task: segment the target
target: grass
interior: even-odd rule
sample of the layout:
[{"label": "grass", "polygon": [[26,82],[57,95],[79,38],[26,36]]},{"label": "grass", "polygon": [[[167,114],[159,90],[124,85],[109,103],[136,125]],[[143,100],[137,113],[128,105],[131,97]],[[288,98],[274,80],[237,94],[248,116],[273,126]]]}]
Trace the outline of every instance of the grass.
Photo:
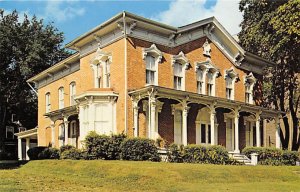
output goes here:
[{"label": "grass", "polygon": [[0,191],[101,191],[273,191],[300,191],[300,167],[282,166],[278,167],[266,166],[229,166],[217,165],[183,164],[122,161],[85,161],[57,160],[45,160],[41,161],[32,161],[24,165],[17,169],[12,169],[0,170]]}]

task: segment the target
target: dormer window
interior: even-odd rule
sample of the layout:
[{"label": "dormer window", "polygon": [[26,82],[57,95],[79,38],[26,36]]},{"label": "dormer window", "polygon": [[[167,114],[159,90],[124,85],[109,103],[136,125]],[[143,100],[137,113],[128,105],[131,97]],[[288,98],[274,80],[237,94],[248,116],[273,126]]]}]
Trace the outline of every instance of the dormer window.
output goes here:
[{"label": "dormer window", "polygon": [[[196,62],[196,66],[197,82],[197,92],[200,94],[206,94],[210,96],[215,96],[215,80],[217,77],[219,73],[219,69],[213,64],[212,64],[210,59],[205,60],[207,61],[201,62]],[[207,84],[206,82],[207,79]]]},{"label": "dormer window", "polygon": [[234,71],[233,67],[227,70],[225,70],[225,74],[226,88],[226,98],[232,100],[234,100],[234,94],[235,90],[234,88],[234,84],[238,78],[238,74]]},{"label": "dormer window", "polygon": [[245,87],[245,102],[251,104],[253,104],[253,88],[256,81],[256,79],[252,73],[250,73],[250,74],[246,76],[244,81]]},{"label": "dormer window", "polygon": [[189,67],[189,63],[188,60],[185,56],[183,52],[180,52],[179,54],[172,57],[172,62],[174,78],[173,86],[174,84],[174,89],[181,90],[185,91],[185,69],[186,71]]},{"label": "dormer window", "polygon": [[100,49],[100,47],[99,47],[96,52],[96,54],[92,61],[91,62],[91,66],[94,72],[94,87],[97,88],[102,88],[102,87],[106,88],[110,87],[110,68],[112,60],[112,57],[110,53],[107,53]]},{"label": "dormer window", "polygon": [[146,75],[145,80],[146,78],[146,84],[157,85],[158,85],[158,64],[161,62],[162,58],[162,52],[157,48],[155,44],[153,44],[148,48],[144,48],[143,51],[143,59],[145,60],[146,68]]}]

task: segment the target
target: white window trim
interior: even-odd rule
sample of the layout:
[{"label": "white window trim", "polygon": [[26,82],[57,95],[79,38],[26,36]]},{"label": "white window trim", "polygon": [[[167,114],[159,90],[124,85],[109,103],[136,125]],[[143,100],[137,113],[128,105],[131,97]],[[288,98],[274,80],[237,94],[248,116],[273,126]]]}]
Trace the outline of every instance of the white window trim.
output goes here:
[{"label": "white window trim", "polygon": [[219,74],[219,69],[213,64],[209,58],[206,61],[202,62],[196,62],[195,65],[196,66],[195,68],[196,76],[198,70],[202,70],[203,74],[202,79],[202,93],[200,94],[206,94],[207,90],[206,89],[207,85],[206,80],[208,73],[211,73],[212,75],[212,91],[210,96],[216,96],[215,92],[216,88],[216,82],[215,84],[216,79]]},{"label": "white window trim", "polygon": [[233,100],[235,99],[235,82],[238,80],[239,76],[238,78],[238,73],[236,73],[233,67],[229,68],[231,69],[225,70],[224,75],[225,73],[224,77],[225,81],[225,86],[227,89],[227,78],[231,78],[232,82],[232,88],[231,97],[228,99]]},{"label": "white window trim", "polygon": [[[102,88],[100,87],[106,88],[110,88],[106,86],[108,85],[106,75],[106,67],[107,63],[109,63],[111,67],[112,60],[112,56],[111,53],[107,53],[103,51],[99,46],[98,48],[95,55],[95,56],[92,60],[90,65],[94,72],[94,88]],[[103,71],[102,69],[101,74],[98,74],[98,68],[101,67],[102,67]],[[102,86],[101,85],[99,82],[99,78],[103,79]],[[109,82],[110,87],[111,86],[111,82]],[[104,77],[105,75],[105,79]]]},{"label": "white window trim", "polygon": [[[255,84],[257,80],[254,76],[252,72],[251,72],[246,76],[244,77],[245,93],[245,102],[251,104],[255,103],[254,102],[253,95],[253,89]],[[250,90],[249,95],[250,93],[249,98],[249,102],[246,101],[246,97],[247,89],[246,91],[247,84],[249,84],[249,88]]]},{"label": "white window trim", "polygon": [[[185,71],[189,69],[190,65],[188,60],[185,56],[183,52],[182,51],[177,55],[172,56],[172,60],[173,74],[173,78],[174,76],[174,69],[175,63],[178,63],[182,65],[182,74],[181,89],[179,90],[185,91]],[[174,81],[173,82],[174,84]]]},{"label": "white window trim", "polygon": [[[145,60],[145,63],[146,62],[146,58],[147,56],[151,56],[155,58],[155,66],[154,81],[154,85],[158,85],[158,76],[159,72],[158,68],[158,64],[161,63],[163,55],[163,53],[157,48],[155,44],[153,44],[148,48],[143,48],[142,55],[143,60]],[[146,85],[148,85],[147,82]],[[144,63],[146,64],[146,65],[148,64]]]}]

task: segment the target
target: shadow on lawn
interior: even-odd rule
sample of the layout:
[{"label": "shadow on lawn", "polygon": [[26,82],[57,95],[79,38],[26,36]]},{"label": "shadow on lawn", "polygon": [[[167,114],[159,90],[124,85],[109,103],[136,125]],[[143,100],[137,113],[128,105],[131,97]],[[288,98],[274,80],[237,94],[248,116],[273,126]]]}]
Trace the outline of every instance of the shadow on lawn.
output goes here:
[{"label": "shadow on lawn", "polygon": [[16,169],[23,165],[24,165],[29,161],[25,160],[20,160],[22,161],[14,160],[3,160],[5,161],[0,161],[0,169]]}]

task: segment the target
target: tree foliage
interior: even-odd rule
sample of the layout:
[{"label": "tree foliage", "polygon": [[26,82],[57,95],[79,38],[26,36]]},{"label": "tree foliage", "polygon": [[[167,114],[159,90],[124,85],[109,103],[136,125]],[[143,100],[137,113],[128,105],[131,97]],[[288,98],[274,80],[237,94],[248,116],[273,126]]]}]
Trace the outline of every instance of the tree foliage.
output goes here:
[{"label": "tree foliage", "polygon": [[38,20],[34,15],[31,19],[24,13],[24,19],[21,20],[17,11],[7,14],[2,10],[0,8],[0,148],[3,140],[5,126],[11,119],[11,114],[16,114],[17,119],[27,128],[32,128],[36,126],[37,118],[37,97],[27,84],[26,80],[49,67],[55,63],[61,60],[70,54],[60,47],[64,39],[63,34],[54,27],[52,23],[45,25],[42,20]]},{"label": "tree foliage", "polygon": [[290,127],[292,130],[292,150],[298,150],[300,144],[299,133],[299,118],[296,116],[299,111],[300,88],[299,84],[300,80],[300,64],[299,60],[300,48],[300,1],[296,0],[241,0],[239,8],[243,13],[243,20],[241,24],[242,29],[239,35],[240,43],[247,51],[255,53],[262,57],[275,62],[277,65],[275,68],[267,70],[264,78],[265,82],[264,99],[264,105],[286,112],[288,115],[283,117],[284,126],[280,133],[283,148],[288,148],[290,135]]}]

